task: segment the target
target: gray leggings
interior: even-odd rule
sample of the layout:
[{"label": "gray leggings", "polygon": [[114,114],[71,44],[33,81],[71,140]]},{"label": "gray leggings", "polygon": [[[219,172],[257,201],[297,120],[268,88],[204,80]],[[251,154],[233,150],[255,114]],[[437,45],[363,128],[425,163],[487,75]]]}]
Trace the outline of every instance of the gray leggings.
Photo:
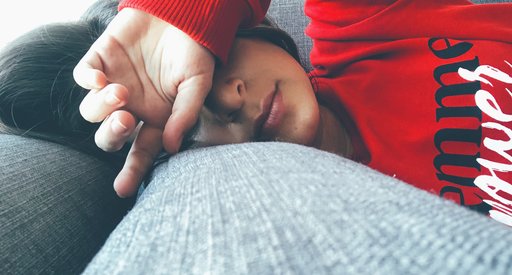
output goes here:
[{"label": "gray leggings", "polygon": [[[292,273],[315,274],[323,273],[346,274],[504,274],[512,271],[512,235],[510,229],[490,219],[340,157],[301,146],[282,143],[257,143],[206,148],[182,153],[157,168],[147,188],[131,211],[124,217],[130,202],[114,198],[110,183],[114,173],[96,160],[82,156],[68,149],[42,142],[0,135],[2,153],[0,196],[0,274],[54,273],[72,274],[81,272],[88,263],[85,274],[158,274],[183,273],[244,274]],[[124,215],[122,220],[103,245],[105,238]]]}]

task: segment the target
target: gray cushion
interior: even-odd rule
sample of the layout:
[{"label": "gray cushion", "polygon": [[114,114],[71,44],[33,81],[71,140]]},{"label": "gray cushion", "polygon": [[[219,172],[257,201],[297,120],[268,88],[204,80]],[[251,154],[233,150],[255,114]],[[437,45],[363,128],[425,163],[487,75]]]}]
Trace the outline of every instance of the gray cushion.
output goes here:
[{"label": "gray cushion", "polygon": [[115,171],[99,160],[57,144],[16,136],[0,134],[0,252],[0,274],[20,274],[43,273],[70,274],[79,273],[100,247],[110,232],[124,215],[131,204],[130,200],[121,200],[115,194],[112,187]]},{"label": "gray cushion", "polygon": [[509,228],[475,212],[343,158],[311,148],[287,143],[246,143],[204,148],[180,153],[157,168],[149,186],[135,206],[114,231],[86,270],[86,274],[344,274],[510,274],[512,263],[512,235]]}]

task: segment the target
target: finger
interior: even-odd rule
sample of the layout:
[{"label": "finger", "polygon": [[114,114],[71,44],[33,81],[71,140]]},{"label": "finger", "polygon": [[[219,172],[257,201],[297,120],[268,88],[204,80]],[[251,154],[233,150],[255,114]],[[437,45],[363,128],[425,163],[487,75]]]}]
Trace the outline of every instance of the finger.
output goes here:
[{"label": "finger", "polygon": [[99,122],[103,120],[112,113],[127,104],[129,95],[128,90],[123,85],[117,84],[110,84],[100,90],[91,90],[82,101],[79,108],[81,114],[84,119],[90,122]]},{"label": "finger", "polygon": [[126,161],[122,169],[114,181],[114,188],[119,197],[128,197],[134,195],[144,176],[150,169],[156,157],[162,148],[162,133],[161,129],[151,127],[143,124],[139,133],[135,139],[134,143],[128,154]]},{"label": "finger", "polygon": [[180,148],[184,135],[193,127],[197,120],[205,99],[211,87],[211,84],[195,85],[192,83],[188,85],[181,84],[173,106],[172,113],[165,125],[163,136],[163,144],[166,151],[172,154],[174,154],[178,152]]},{"label": "finger", "polygon": [[101,124],[95,135],[95,142],[98,147],[107,152],[112,152],[120,150],[126,142],[129,139],[136,129],[137,125],[137,122],[134,116],[130,113],[121,109],[120,111],[116,111],[105,120]]},{"label": "finger", "polygon": [[82,87],[86,89],[94,89],[99,90],[106,86],[108,82],[106,76],[103,71],[104,70],[100,55],[96,52],[92,46],[91,48],[84,56],[75,67],[73,71],[73,76],[76,83]]}]

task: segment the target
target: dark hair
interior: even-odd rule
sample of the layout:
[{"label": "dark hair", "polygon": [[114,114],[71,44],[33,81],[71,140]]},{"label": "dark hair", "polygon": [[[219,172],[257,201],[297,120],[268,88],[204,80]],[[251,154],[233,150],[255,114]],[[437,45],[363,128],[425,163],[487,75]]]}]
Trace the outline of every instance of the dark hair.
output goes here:
[{"label": "dark hair", "polygon": [[15,134],[47,140],[73,147],[86,153],[103,159],[112,160],[120,167],[126,152],[122,152],[115,154],[102,152],[94,143],[94,134],[100,125],[86,122],[81,116],[78,108],[87,91],[76,84],[73,78],[73,69],[94,42],[106,28],[108,24],[117,13],[118,0],[101,0],[94,3],[77,22],[49,24],[35,29],[19,37],[7,45],[0,53],[0,120],[2,124],[0,132]]},{"label": "dark hair", "polygon": [[[73,69],[94,42],[102,33],[117,13],[118,0],[99,0],[92,5],[77,22],[45,25],[19,37],[0,52],[0,122],[0,131],[48,140],[69,146],[103,159],[113,160],[120,167],[126,157],[128,146],[116,153],[105,153],[95,145],[94,134],[100,125],[86,122],[79,113],[79,106],[87,91],[76,84],[73,78]],[[267,40],[285,49],[300,62],[295,44],[290,36],[275,26],[268,18],[262,25],[251,29],[241,30],[236,35],[240,37],[251,37]]]}]

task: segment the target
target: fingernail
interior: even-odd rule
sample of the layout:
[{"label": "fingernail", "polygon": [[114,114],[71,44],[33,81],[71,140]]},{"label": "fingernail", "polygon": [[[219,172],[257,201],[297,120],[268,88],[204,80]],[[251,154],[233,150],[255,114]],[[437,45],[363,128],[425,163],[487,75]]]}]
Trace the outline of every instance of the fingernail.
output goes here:
[{"label": "fingernail", "polygon": [[127,127],[118,120],[113,120],[112,123],[111,127],[114,133],[117,134],[123,135],[127,133],[128,129]]},{"label": "fingernail", "polygon": [[121,100],[112,93],[110,93],[105,96],[105,102],[111,105],[117,105],[121,103]]}]

